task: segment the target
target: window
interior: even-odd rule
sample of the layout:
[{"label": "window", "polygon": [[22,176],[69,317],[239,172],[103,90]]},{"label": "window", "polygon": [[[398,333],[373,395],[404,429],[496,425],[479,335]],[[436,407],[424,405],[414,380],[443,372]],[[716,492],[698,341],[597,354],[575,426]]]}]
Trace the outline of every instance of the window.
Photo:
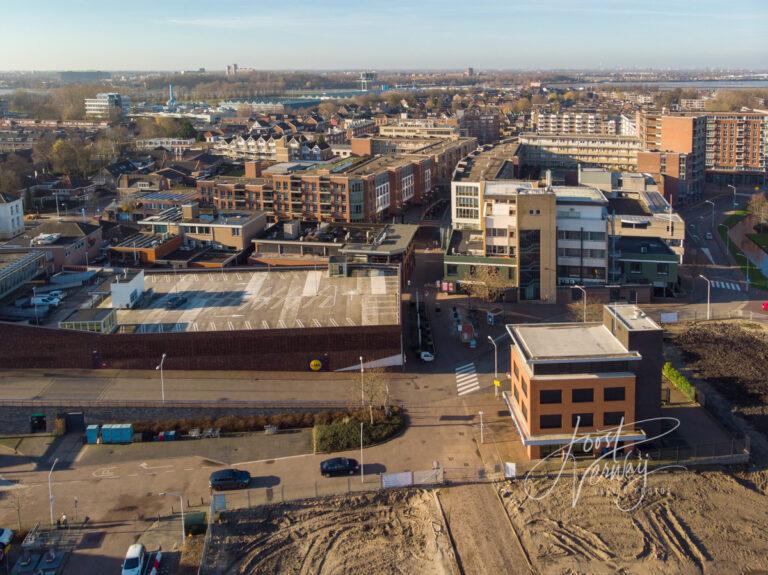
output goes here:
[{"label": "window", "polygon": [[232,228],[231,233],[232,231],[232,236],[236,237],[239,236],[240,236],[241,230],[238,228]]},{"label": "window", "polygon": [[446,275],[453,276],[459,275],[458,274],[458,265],[450,264],[449,263],[446,267]]},{"label": "window", "polygon": [[525,396],[527,397],[528,395],[527,383],[525,379],[523,378],[521,378],[521,387]]},{"label": "window", "polygon": [[603,391],[603,397],[604,401],[621,401],[625,400],[625,387],[606,387]]},{"label": "window", "polygon": [[515,378],[516,380],[519,376],[519,371],[518,367],[516,363],[514,363],[513,366],[513,370]]},{"label": "window", "polygon": [[556,429],[562,427],[562,416],[559,414],[552,415],[540,415],[540,429]]},{"label": "window", "polygon": [[530,214],[528,215],[539,215],[541,214],[541,210],[539,209],[530,209],[528,213]]},{"label": "window", "polygon": [[578,424],[578,428],[587,427],[591,427],[594,425],[592,413],[575,413],[570,417],[572,417],[571,422],[572,427],[576,428]]},{"label": "window", "polygon": [[572,389],[572,403],[583,403],[592,402],[594,399],[594,390],[591,388],[584,388],[580,389]]},{"label": "window", "polygon": [[528,421],[528,419],[527,408],[525,403],[521,403],[521,411],[526,422]]},{"label": "window", "polygon": [[562,402],[562,394],[561,390],[540,390],[540,404],[557,404]]},{"label": "window", "polygon": [[657,264],[657,274],[660,275],[668,275],[669,273],[669,264],[665,263],[661,263]]},{"label": "window", "polygon": [[603,421],[604,425],[619,425],[624,416],[624,412],[623,411],[619,412],[604,412],[603,417]]},{"label": "window", "polygon": [[638,274],[642,273],[642,264],[639,262],[630,262],[630,273],[634,274]]},{"label": "window", "polygon": [[519,403],[519,393],[516,385],[513,385],[513,393],[515,400],[515,401]]}]

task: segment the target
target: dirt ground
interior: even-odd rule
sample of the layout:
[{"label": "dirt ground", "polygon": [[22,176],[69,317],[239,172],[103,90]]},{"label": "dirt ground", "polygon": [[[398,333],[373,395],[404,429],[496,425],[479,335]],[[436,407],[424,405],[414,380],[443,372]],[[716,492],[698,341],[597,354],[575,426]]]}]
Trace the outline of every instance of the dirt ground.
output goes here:
[{"label": "dirt ground", "polygon": [[768,497],[766,472],[737,475],[718,472],[688,472],[650,475],[644,498],[635,510],[626,512],[617,508],[617,500],[627,509],[637,502],[636,496],[622,498],[620,483],[604,480],[584,489],[574,507],[571,478],[562,477],[548,493],[553,481],[545,479],[511,483],[501,488],[502,497],[536,571],[540,573],[597,574],[620,573],[646,575],[688,573],[732,574],[765,572],[768,553]]},{"label": "dirt ground", "polygon": [[446,529],[432,493],[418,490],[392,490],[381,492],[339,497],[329,497],[228,512],[223,515],[222,523],[215,525],[211,547],[215,568],[203,572],[220,575],[262,573],[301,574],[327,574],[390,573],[434,575],[455,573],[455,561]]},{"label": "dirt ground", "polygon": [[679,350],[690,374],[696,378],[707,383],[732,404],[735,412],[748,420],[757,431],[768,435],[768,339],[768,334],[760,323],[740,322],[699,323],[677,332],[672,341]]}]

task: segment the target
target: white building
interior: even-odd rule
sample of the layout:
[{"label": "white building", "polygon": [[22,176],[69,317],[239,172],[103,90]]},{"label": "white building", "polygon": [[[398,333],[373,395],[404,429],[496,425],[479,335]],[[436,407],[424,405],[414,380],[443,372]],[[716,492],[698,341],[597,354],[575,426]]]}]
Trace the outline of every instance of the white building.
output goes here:
[{"label": "white building", "polygon": [[23,207],[22,200],[6,194],[0,193],[0,239],[9,239],[21,234],[24,230],[24,226]]},{"label": "white building", "polygon": [[126,272],[125,274],[116,276],[115,280],[111,285],[111,307],[115,309],[131,309],[139,302],[144,293],[144,271],[140,270],[137,272]]},{"label": "white building", "polygon": [[94,98],[85,98],[86,117],[91,118],[100,118],[109,119],[127,116],[130,112],[130,99],[117,93],[100,93]]}]

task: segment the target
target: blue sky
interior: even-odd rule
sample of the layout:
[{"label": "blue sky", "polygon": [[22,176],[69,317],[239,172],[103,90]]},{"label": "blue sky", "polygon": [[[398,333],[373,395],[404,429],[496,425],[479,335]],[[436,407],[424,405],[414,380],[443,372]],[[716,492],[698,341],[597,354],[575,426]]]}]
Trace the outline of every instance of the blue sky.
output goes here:
[{"label": "blue sky", "polygon": [[498,68],[507,69],[625,67],[684,68],[701,67],[768,67],[768,0],[344,0],[3,0],[0,15],[0,70],[111,69],[220,69],[230,62],[259,69],[436,68]]}]

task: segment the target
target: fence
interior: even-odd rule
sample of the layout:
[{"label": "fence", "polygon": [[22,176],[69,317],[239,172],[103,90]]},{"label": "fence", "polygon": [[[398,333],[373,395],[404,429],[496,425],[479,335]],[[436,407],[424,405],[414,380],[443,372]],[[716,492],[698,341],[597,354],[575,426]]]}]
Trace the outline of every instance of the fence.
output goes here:
[{"label": "fence", "polygon": [[[692,322],[711,320],[741,319],[747,321],[751,321],[764,323],[768,322],[768,314],[756,313],[752,311],[738,310],[731,310],[726,313],[712,310],[708,319],[706,311],[690,310],[686,309],[672,312],[651,312],[647,314],[660,324],[669,323]],[[676,319],[670,322],[671,315],[676,315]]]}]

